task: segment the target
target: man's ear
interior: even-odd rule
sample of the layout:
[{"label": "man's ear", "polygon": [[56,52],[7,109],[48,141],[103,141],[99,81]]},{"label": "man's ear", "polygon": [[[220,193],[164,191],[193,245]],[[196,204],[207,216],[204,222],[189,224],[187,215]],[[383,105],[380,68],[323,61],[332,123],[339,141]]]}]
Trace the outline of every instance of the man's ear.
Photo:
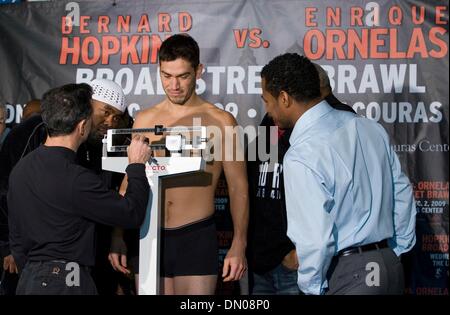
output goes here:
[{"label": "man's ear", "polygon": [[77,129],[80,135],[83,136],[88,132],[87,125],[87,121],[88,120],[84,119],[80,121],[77,126]]},{"label": "man's ear", "polygon": [[196,72],[196,78],[197,80],[200,79],[201,76],[204,68],[204,65],[203,64],[199,64],[197,67]]},{"label": "man's ear", "polygon": [[278,98],[279,104],[280,104],[284,107],[288,108],[291,104],[291,98],[287,92],[283,90],[282,90],[279,95]]}]

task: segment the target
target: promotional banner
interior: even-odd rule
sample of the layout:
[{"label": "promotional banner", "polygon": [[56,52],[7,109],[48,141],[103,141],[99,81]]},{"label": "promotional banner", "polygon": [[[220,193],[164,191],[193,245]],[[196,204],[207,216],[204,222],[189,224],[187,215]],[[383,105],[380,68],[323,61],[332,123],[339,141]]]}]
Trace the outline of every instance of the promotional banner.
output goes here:
[{"label": "promotional banner", "polygon": [[[200,48],[200,60],[206,66],[202,77],[197,83],[197,92],[202,98],[231,113],[241,126],[258,125],[265,113],[261,95],[260,71],[265,64],[276,56],[288,52],[299,53],[322,65],[329,75],[334,95],[362,115],[381,123],[391,136],[392,145],[414,187],[417,209],[417,243],[412,252],[404,256],[408,293],[420,295],[448,295],[449,133],[449,62],[448,58],[449,30],[448,1],[387,0],[369,1],[261,1],[227,0],[167,1],[124,1],[59,1],[0,5],[0,102],[8,104],[7,124],[19,123],[23,106],[30,99],[39,98],[50,88],[73,82],[87,82],[95,78],[109,78],[120,84],[126,93],[130,115],[159,103],[164,97],[158,71],[158,49],[165,38],[177,33],[187,33],[198,41]],[[226,185],[220,183],[215,209],[219,217],[229,209]],[[229,219],[223,219],[223,232],[219,232],[219,239],[224,248],[230,245]]]}]

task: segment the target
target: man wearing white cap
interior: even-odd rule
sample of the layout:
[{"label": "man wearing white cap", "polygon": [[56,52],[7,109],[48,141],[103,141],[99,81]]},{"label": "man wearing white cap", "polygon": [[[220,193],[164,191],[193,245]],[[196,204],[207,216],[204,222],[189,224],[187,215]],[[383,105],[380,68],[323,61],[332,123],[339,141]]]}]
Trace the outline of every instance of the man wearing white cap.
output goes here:
[{"label": "man wearing white cap", "polygon": [[[91,104],[93,109],[92,122],[92,129],[90,134],[88,140],[81,145],[77,153],[77,157],[80,164],[94,172],[101,178],[103,182],[109,189],[118,190],[124,174],[115,173],[102,170],[101,164],[102,150],[102,144],[101,140],[106,133],[108,129],[131,127],[126,120],[130,118],[126,111],[127,107],[125,101],[125,97],[121,86],[115,82],[107,79],[95,79],[88,84],[93,88],[92,100]],[[92,270],[92,275],[98,291],[99,295],[112,295],[116,293],[117,287],[119,280],[119,275],[112,268],[108,261],[108,256],[110,248],[112,230],[110,226],[100,224],[96,224],[96,259],[94,268]]]},{"label": "man wearing white cap", "polygon": [[89,83],[93,91],[91,104],[93,109],[92,122],[92,129],[86,142],[81,145],[77,153],[81,165],[92,170],[97,171],[100,176],[101,166],[102,144],[101,140],[109,129],[114,129],[119,128],[119,126],[123,127],[129,117],[126,112],[126,106],[124,93],[120,85],[113,81],[106,79],[95,79]]},{"label": "man wearing white cap", "polygon": [[120,85],[113,81],[106,79],[95,79],[90,84],[93,90],[92,100],[93,112],[93,126],[94,128],[91,133],[91,138],[97,140],[101,139],[106,133],[107,129],[116,128],[125,112],[127,107],[125,103],[125,99],[123,91]]}]

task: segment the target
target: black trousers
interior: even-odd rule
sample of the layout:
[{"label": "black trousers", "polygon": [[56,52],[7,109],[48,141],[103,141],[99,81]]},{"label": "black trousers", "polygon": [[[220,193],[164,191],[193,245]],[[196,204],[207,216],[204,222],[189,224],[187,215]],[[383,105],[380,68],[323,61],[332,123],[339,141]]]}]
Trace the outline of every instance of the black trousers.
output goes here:
[{"label": "black trousers", "polygon": [[389,247],[381,249],[363,252],[341,257],[334,257],[327,274],[328,282],[328,290],[325,294],[332,295],[395,295],[404,294],[404,274],[403,267],[399,258]]},{"label": "black trousers", "polygon": [[20,275],[19,281],[16,292],[17,295],[97,295],[96,287],[90,273],[90,268],[83,266],[76,267],[75,263],[68,263],[61,261],[45,261],[43,262],[28,262]]}]

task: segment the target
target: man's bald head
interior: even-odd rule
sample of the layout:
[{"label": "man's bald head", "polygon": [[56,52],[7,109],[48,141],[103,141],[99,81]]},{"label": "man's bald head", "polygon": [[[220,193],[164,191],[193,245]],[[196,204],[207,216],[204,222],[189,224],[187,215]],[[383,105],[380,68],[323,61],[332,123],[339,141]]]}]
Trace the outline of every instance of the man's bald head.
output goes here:
[{"label": "man's bald head", "polygon": [[22,117],[22,121],[24,121],[30,117],[34,114],[41,113],[41,101],[37,99],[33,99],[26,103],[26,104],[23,110]]},{"label": "man's bald head", "polygon": [[329,78],[327,73],[319,64],[313,63],[319,75],[320,85],[321,97],[324,98],[330,94],[332,92]]}]

